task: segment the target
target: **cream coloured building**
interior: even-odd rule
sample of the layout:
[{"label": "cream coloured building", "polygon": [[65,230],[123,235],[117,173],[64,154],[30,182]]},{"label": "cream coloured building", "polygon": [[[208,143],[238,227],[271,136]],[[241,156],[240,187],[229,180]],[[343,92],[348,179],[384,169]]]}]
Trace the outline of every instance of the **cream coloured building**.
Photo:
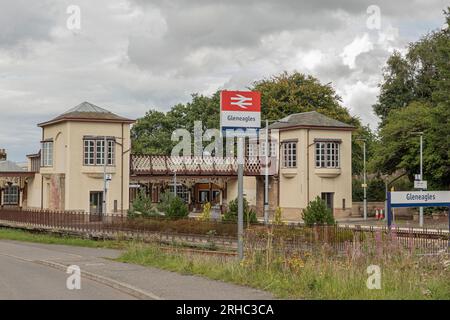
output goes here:
[{"label": "cream coloured building", "polygon": [[[38,125],[42,128],[41,149],[37,154],[28,155],[28,167],[26,171],[7,162],[0,163],[0,206],[15,206],[23,208],[63,211],[68,210],[99,214],[126,213],[138,191],[143,192],[155,203],[159,202],[162,192],[175,192],[188,204],[191,211],[201,211],[204,203],[208,202],[219,205],[225,210],[229,202],[237,197],[237,165],[235,157],[224,161],[207,155],[200,159],[171,157],[166,155],[131,155],[130,126],[135,121],[121,117],[94,105],[84,102],[55,118]],[[269,126],[269,207],[272,216],[277,207],[281,207],[283,219],[300,220],[302,211],[314,197],[321,197],[337,218],[349,216],[352,208],[351,141],[353,127],[315,112],[292,114]],[[244,170],[244,191],[246,199],[260,217],[263,213],[265,168],[264,128],[260,132],[260,140],[247,140]]]},{"label": "cream coloured building", "polygon": [[[269,186],[269,207],[272,215],[277,206],[281,208],[283,218],[290,220],[300,220],[302,211],[310,201],[318,197],[324,200],[336,218],[341,218],[351,216],[352,200],[352,149],[352,131],[356,128],[352,126],[330,118],[317,112],[313,111],[290,115],[269,126],[269,157],[270,161]],[[262,166],[258,175],[244,177],[244,187],[246,198],[259,214],[263,213],[264,199],[264,166]],[[252,160],[259,157],[260,162],[264,162],[265,151],[263,146],[265,142],[265,130],[262,128],[259,141],[250,141],[247,146],[247,162],[251,164]],[[234,199],[237,195],[237,179],[228,181],[227,199]]]},{"label": "cream coloured building", "polygon": [[[317,196],[324,200],[336,218],[350,216],[352,207],[351,140],[353,127],[313,111],[291,115],[271,125],[269,132],[270,141],[269,162],[269,206],[272,214],[277,207],[281,207],[283,219],[300,220],[302,210]],[[211,202],[226,207],[229,202],[237,197],[237,166],[234,160],[225,165],[208,158],[201,160],[198,164],[192,165],[192,159],[176,159],[166,156],[143,155],[133,157],[131,168],[131,179],[134,184],[142,187],[147,195],[155,202],[159,202],[159,194],[167,190],[174,190],[174,177],[176,171],[177,194],[188,203],[192,211],[201,211],[202,203]],[[265,153],[264,146],[264,129],[262,129],[259,140],[249,140],[246,146],[247,153],[244,168],[244,194],[249,203],[261,217],[263,212],[264,196]]]},{"label": "cream coloured building", "polygon": [[[130,142],[130,125],[135,121],[118,116],[86,101],[51,120],[37,125],[42,128],[41,145],[41,151],[37,154],[28,156],[28,171],[35,172],[34,176],[27,178],[26,196],[22,200],[21,206],[28,208],[59,210],[69,210],[103,214],[126,212],[129,207],[129,164],[131,143]],[[104,209],[103,202],[106,193],[105,202],[106,210]]]},{"label": "cream coloured building", "polygon": [[278,181],[273,180],[272,184],[277,184],[278,194],[272,196],[277,199],[278,206],[283,208],[285,218],[294,218],[299,216],[301,212],[312,199],[319,197],[324,200],[329,208],[331,208],[335,217],[343,217],[351,214],[352,202],[352,141],[351,137],[354,127],[313,111],[303,113],[293,114],[268,127],[273,131],[279,131],[271,134],[277,137],[280,155],[278,166]]}]

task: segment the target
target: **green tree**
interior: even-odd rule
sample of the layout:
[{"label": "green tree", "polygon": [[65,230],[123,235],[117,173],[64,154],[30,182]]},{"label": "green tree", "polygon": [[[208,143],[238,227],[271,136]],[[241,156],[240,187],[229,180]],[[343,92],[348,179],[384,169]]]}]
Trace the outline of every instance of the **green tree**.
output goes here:
[{"label": "green tree", "polygon": [[174,195],[172,192],[167,191],[161,194],[161,200],[158,205],[158,209],[165,214],[166,217],[173,219],[177,219],[184,218],[188,217],[189,213],[188,207],[180,197]]},{"label": "green tree", "polygon": [[[228,209],[223,216],[223,221],[230,222],[237,222],[238,218],[238,200],[237,198],[235,199],[230,201],[228,205]],[[252,210],[249,208],[249,204],[246,198],[244,198],[243,205],[243,218],[245,222],[254,223],[258,222],[257,221],[256,213]]]},{"label": "green tree", "polygon": [[[374,110],[381,119],[379,134],[379,140],[375,149],[375,154],[371,163],[371,169],[390,174],[400,169],[405,169],[411,181],[415,173],[419,173],[419,137],[410,135],[412,131],[424,131],[424,178],[428,180],[431,188],[450,188],[450,182],[450,56],[450,29],[442,30],[437,30],[429,33],[416,42],[410,44],[405,57],[395,52],[389,60],[384,72],[384,77],[378,102],[374,106]],[[450,24],[450,6],[444,13],[447,24]]]},{"label": "green tree", "polygon": [[291,73],[284,72],[271,78],[255,82],[250,89],[261,92],[261,101],[263,118],[274,119],[280,119],[293,113],[316,111],[337,120],[359,127],[360,123],[359,119],[351,116],[347,108],[340,105],[342,99],[336,93],[330,84],[321,84],[319,80],[309,75],[305,75],[297,72]]},{"label": "green tree", "polygon": [[[349,111],[341,105],[341,99],[335,92],[330,84],[322,85],[318,79],[296,72],[290,73],[284,72],[269,79],[254,82],[248,89],[261,92],[262,98],[262,119],[280,119],[290,114],[311,111],[316,111],[333,118],[355,126],[357,130],[355,136],[369,138],[373,136],[368,127],[361,126],[359,119],[350,115]],[[203,129],[210,128],[219,128],[219,116],[220,92],[216,91],[212,96],[193,94],[191,101],[185,104],[177,104],[166,113],[155,111],[150,111],[134,125],[132,130],[133,144],[133,152],[149,154],[169,154],[175,144],[171,139],[172,132],[177,128],[183,128],[193,133],[194,121],[202,121]],[[353,170],[356,174],[362,170],[362,144],[353,142],[353,151],[354,155]]]},{"label": "green tree", "polygon": [[302,218],[306,226],[313,226],[314,224],[321,225],[328,224],[326,225],[331,225],[335,223],[334,218],[330,209],[326,207],[326,203],[321,198],[317,196],[314,200],[310,201],[307,207],[303,210],[302,214]]},{"label": "green tree", "polygon": [[146,113],[144,117],[137,120],[131,131],[132,149],[134,153],[143,154],[169,154],[174,145],[171,139],[171,135],[177,126],[177,122],[173,122],[165,113],[153,110],[151,110]]},{"label": "green tree", "polygon": [[161,215],[156,209],[153,205],[150,198],[146,196],[144,192],[140,190],[137,195],[136,199],[133,201],[130,209],[128,212],[128,217],[133,218],[138,217],[142,217],[161,216]]},{"label": "green tree", "polygon": [[[375,113],[382,119],[380,127],[383,127],[391,111],[407,107],[412,101],[421,102],[428,102],[449,101],[449,63],[450,29],[444,30],[436,30],[427,34],[417,41],[410,44],[405,55],[401,55],[398,51],[394,52],[388,60],[386,66],[383,70],[383,81],[380,86],[380,93],[377,103],[373,106]],[[450,23],[450,6],[444,14],[447,23]]]}]

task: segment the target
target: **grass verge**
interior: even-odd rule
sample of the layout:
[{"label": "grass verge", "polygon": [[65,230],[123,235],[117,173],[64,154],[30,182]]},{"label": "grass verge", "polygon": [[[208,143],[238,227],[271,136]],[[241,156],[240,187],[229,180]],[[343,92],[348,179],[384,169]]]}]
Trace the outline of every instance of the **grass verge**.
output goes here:
[{"label": "grass verge", "polygon": [[[278,298],[295,299],[444,299],[450,299],[450,272],[441,257],[421,257],[406,255],[400,258],[397,254],[388,260],[384,259],[366,259],[358,261],[346,257],[334,258],[322,253],[300,257],[296,256],[287,258],[275,257],[269,264],[265,263],[266,256],[262,254],[248,253],[245,261],[239,263],[233,258],[216,257],[164,251],[153,245],[133,245],[118,260],[123,262],[155,267],[185,274],[194,274],[209,278],[257,288],[271,292]],[[372,264],[379,264],[381,271],[381,289],[368,289],[366,285],[368,278],[367,267]]]},{"label": "grass verge", "polygon": [[72,236],[41,233],[34,233],[24,230],[5,228],[0,228],[0,240],[12,240],[28,242],[50,244],[55,244],[86,247],[99,248],[123,249],[127,246],[127,242],[123,241],[105,240],[95,240],[79,238]]}]

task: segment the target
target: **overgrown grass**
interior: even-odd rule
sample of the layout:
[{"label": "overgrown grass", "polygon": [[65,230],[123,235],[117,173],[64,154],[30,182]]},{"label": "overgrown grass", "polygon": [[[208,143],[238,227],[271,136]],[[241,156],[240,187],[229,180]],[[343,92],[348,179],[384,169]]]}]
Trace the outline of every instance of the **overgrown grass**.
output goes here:
[{"label": "overgrown grass", "polygon": [[[274,254],[268,259],[267,252],[246,252],[246,259],[239,264],[235,258],[216,257],[175,252],[163,251],[155,245],[140,245],[131,246],[119,259],[119,261],[155,267],[185,274],[195,274],[209,278],[253,287],[269,291],[279,298],[296,299],[300,298],[311,299],[450,299],[450,272],[445,266],[445,256],[431,257],[412,255],[406,252],[400,255],[396,252],[388,257],[355,256],[355,250],[351,254],[338,257],[329,255],[326,248],[315,254],[308,253],[286,257]],[[367,267],[372,264],[380,265],[381,271],[381,289],[368,289],[366,283],[368,278]]]},{"label": "overgrown grass", "polygon": [[28,231],[15,229],[5,228],[0,228],[0,240],[12,240],[37,243],[66,245],[96,248],[105,248],[122,249],[127,246],[127,242],[123,241],[107,240],[96,240],[79,238],[71,236],[65,235],[60,235],[40,233],[33,233]]},{"label": "overgrown grass", "polygon": [[[68,245],[98,248],[127,248],[126,252],[120,257],[118,261],[156,267],[186,274],[195,274],[210,278],[266,290],[273,293],[276,297],[294,299],[300,298],[313,299],[450,299],[450,262],[448,254],[443,253],[436,256],[419,256],[412,251],[399,246],[395,239],[387,239],[378,235],[373,243],[354,243],[348,246],[347,251],[338,256],[334,255],[326,245],[315,251],[291,252],[280,247],[255,248],[247,247],[245,260],[240,263],[233,257],[208,256],[177,251],[162,250],[157,244],[145,244],[137,242],[83,239],[70,236],[61,236],[4,228],[0,228],[0,239],[4,239],[39,243]],[[381,289],[369,290],[366,285],[369,275],[366,268],[370,265],[378,265],[381,269]]]}]

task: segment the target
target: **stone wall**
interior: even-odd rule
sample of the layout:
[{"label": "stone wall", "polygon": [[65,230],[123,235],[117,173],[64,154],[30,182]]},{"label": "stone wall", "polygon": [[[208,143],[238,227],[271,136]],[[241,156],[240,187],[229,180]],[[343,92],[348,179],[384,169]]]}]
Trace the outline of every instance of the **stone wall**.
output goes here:
[{"label": "stone wall", "polygon": [[[369,217],[374,217],[376,212],[376,209],[385,209],[385,203],[383,202],[367,202],[368,214]],[[351,216],[354,217],[363,217],[364,211],[364,207],[363,202],[353,202]],[[414,209],[412,208],[394,208],[396,217],[408,218],[412,218],[412,216]]]}]

